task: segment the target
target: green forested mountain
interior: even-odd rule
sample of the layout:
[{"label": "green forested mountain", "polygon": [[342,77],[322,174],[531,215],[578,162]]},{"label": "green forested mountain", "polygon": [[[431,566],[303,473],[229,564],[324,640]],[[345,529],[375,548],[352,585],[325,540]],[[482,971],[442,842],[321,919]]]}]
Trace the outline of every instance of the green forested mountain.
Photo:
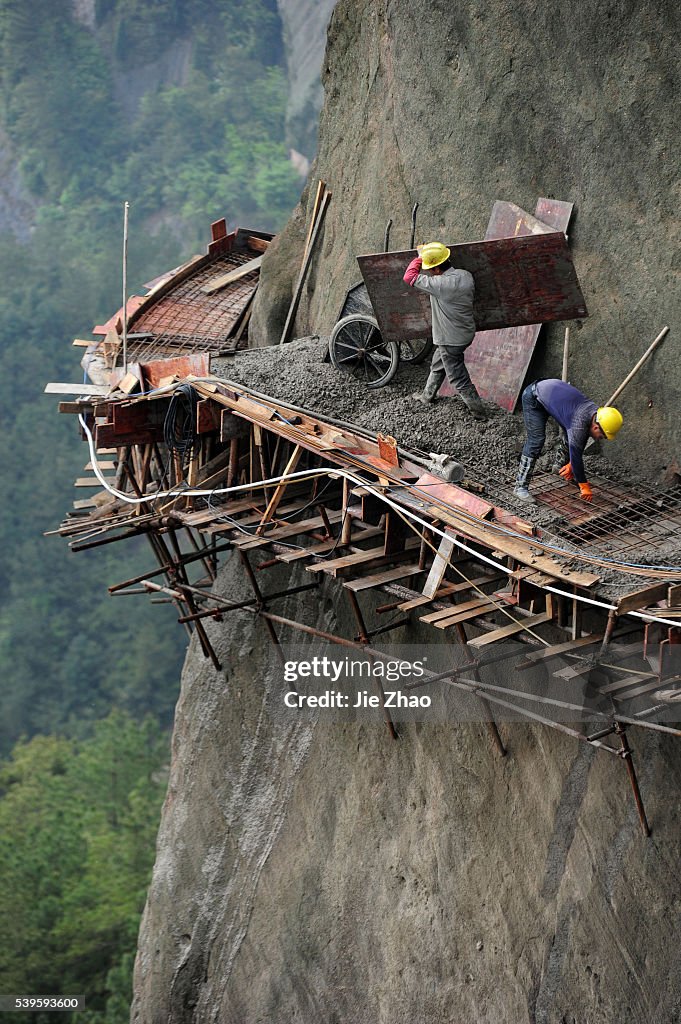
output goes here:
[{"label": "green forested mountain", "polygon": [[[77,380],[82,372],[70,340],[108,318],[121,303],[122,206],[130,201],[129,291],[205,247],[211,221],[225,215],[229,223],[276,231],[296,202],[302,183],[288,160],[284,123],[287,88],[281,28],[274,0],[5,0],[0,0],[0,123],[37,212],[24,241],[0,231],[0,418],[4,442],[0,468],[3,490],[0,521],[0,753],[8,765],[0,774],[1,890],[8,890],[5,914],[13,918],[25,907],[25,928],[20,943],[9,928],[0,939],[0,975],[8,969],[15,988],[86,986],[90,977],[95,1008],[104,1012],[109,971],[120,1002],[129,980],[136,927],[150,864],[160,789],[159,774],[168,755],[162,731],[170,725],[186,638],[168,608],[108,597],[107,585],[143,570],[153,559],[142,542],[73,555],[62,540],[42,535],[56,526],[74,498],[72,483],[88,459],[71,417],[57,416],[55,399],[42,394],[47,380]],[[117,745],[142,743],[148,729],[156,730],[141,762],[116,790],[122,808],[107,812],[103,792],[109,754]],[[128,1013],[111,1005],[109,1015],[92,1019],[122,1022]]]}]

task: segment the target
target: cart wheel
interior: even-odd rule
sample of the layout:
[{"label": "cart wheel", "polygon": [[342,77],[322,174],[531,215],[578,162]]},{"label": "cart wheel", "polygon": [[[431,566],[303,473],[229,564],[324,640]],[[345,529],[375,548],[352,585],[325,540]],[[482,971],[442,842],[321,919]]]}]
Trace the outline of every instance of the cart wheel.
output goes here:
[{"label": "cart wheel", "polygon": [[400,353],[400,361],[412,364],[417,364],[422,363],[425,359],[431,355],[433,348],[432,338],[428,338],[416,339],[408,341],[403,341],[399,343]]},{"label": "cart wheel", "polygon": [[398,344],[394,342],[384,342],[375,319],[368,316],[354,314],[343,318],[334,327],[329,343],[329,351],[332,363],[337,369],[350,374],[371,389],[379,388],[387,384],[396,373],[400,357]]}]

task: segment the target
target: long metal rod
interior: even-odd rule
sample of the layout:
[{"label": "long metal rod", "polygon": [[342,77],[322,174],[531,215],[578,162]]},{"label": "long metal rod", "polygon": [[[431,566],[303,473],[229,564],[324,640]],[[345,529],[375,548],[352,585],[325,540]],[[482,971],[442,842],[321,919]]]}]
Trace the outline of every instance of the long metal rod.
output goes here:
[{"label": "long metal rod", "polygon": [[633,794],[642,830],[645,836],[649,837],[651,833],[650,827],[647,819],[633,762],[632,754],[626,733],[626,727],[620,723],[616,723],[615,727],[615,731],[620,740],[620,753],[625,763]]},{"label": "long metal rod", "polygon": [[127,373],[127,272],[128,250],[128,231],[129,203],[127,200],[124,204],[123,257],[123,262],[122,285],[123,292],[122,315],[123,339],[123,366],[124,374]]},{"label": "long metal rod", "polygon": [[[485,697],[480,696],[479,699],[485,715],[487,727],[496,748],[501,757],[507,756],[507,750],[503,742],[491,709],[489,704]],[[456,623],[457,634],[460,642],[463,646],[464,653],[475,680],[480,682],[480,677],[478,664],[468,645],[468,637],[463,623]]]}]

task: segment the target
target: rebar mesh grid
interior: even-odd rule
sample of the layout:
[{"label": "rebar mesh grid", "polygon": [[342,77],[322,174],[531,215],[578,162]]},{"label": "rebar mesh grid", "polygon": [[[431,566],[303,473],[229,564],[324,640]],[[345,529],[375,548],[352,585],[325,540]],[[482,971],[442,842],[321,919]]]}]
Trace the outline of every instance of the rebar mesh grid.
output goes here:
[{"label": "rebar mesh grid", "polygon": [[180,282],[139,316],[132,325],[133,336],[128,345],[128,356],[131,361],[146,361],[165,353],[177,355],[200,351],[220,353],[246,307],[259,279],[259,270],[254,270],[219,291],[207,294],[201,290],[217,277],[241,266],[254,258],[254,253],[247,249],[216,256],[211,262]]},{"label": "rebar mesh grid", "polygon": [[[614,483],[599,477],[591,477],[593,500],[585,503],[575,484],[566,482],[556,474],[538,472],[529,486],[540,510],[552,511],[555,515],[551,522],[539,526],[538,533],[544,542],[587,564],[591,556],[611,564],[605,575],[613,585],[638,589],[655,581],[654,566],[681,566],[681,486],[661,493],[640,483],[633,488]],[[466,467],[466,480],[481,487],[485,499],[502,507],[507,507],[513,480],[484,476],[478,471]],[[651,567],[651,576],[634,575],[618,568],[618,563]]]}]

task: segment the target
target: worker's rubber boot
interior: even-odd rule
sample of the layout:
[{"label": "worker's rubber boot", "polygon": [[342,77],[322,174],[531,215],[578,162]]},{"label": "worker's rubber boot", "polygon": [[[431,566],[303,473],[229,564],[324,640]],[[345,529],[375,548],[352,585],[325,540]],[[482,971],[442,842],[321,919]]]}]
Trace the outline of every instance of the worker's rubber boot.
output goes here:
[{"label": "worker's rubber boot", "polygon": [[438,393],[445,378],[445,371],[431,371],[427,380],[423,391],[415,394],[413,398],[425,405],[433,404],[437,399]]},{"label": "worker's rubber boot", "polygon": [[519,468],[515,486],[513,493],[516,498],[528,503],[536,503],[529,490],[529,485],[533,472],[536,461],[536,459],[521,455]]},{"label": "worker's rubber boot", "polygon": [[468,390],[459,392],[459,396],[470,412],[474,419],[479,420],[483,420],[487,419],[487,413],[481,400],[475,389]]}]

